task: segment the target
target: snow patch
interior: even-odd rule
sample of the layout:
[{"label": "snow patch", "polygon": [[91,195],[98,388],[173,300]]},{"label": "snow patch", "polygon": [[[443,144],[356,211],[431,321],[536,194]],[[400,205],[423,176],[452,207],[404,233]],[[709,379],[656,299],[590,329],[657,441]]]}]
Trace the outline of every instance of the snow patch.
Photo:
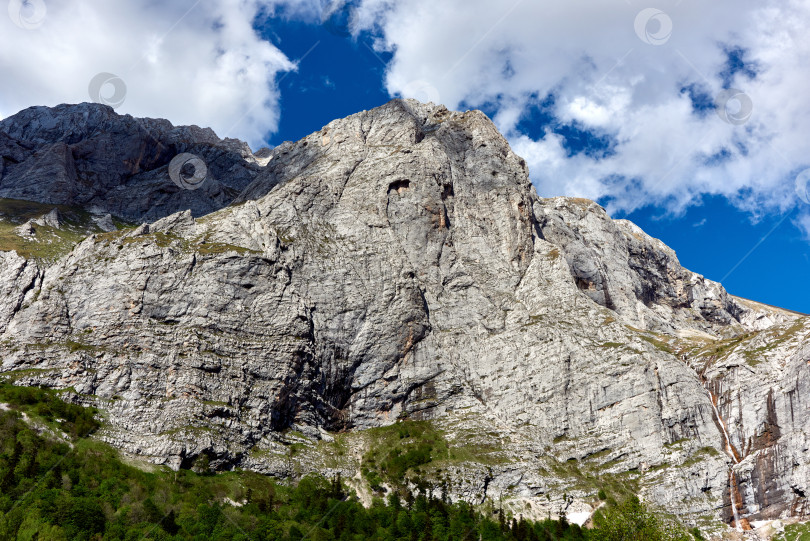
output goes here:
[{"label": "snow patch", "polygon": [[573,512],[566,515],[566,518],[569,523],[576,524],[581,527],[589,520],[591,516],[591,512],[585,511],[579,512]]}]

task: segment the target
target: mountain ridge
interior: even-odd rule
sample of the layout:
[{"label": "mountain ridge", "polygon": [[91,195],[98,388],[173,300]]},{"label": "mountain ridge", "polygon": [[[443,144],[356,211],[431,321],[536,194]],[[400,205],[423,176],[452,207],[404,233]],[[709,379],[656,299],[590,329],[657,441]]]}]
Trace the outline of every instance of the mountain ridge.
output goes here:
[{"label": "mountain ridge", "polygon": [[[271,149],[266,164],[228,165],[245,183],[226,205],[196,217],[181,194],[164,202],[159,220],[139,227],[90,235],[57,262],[44,263],[1,252],[0,356],[3,373],[21,383],[74,389],[73,399],[102,408],[109,420],[100,437],[126,452],[178,469],[205,455],[218,468],[240,467],[285,477],[311,470],[338,470],[364,488],[364,429],[389,425],[402,418],[432,422],[472,459],[429,466],[424,474],[452,473],[454,498],[502,498],[534,515],[592,511],[592,479],[606,477],[634,484],[647,497],[695,523],[721,521],[743,527],[756,520],[807,516],[808,430],[806,393],[810,386],[807,320],[783,311],[751,306],[726,293],[721,285],[682,268],[673,251],[629,222],[611,219],[596,203],[567,198],[539,199],[525,165],[482,112],[455,113],[436,105],[398,100],[336,121],[301,140]],[[0,177],[0,197],[21,189],[20,160]],[[147,189],[169,185],[166,152],[148,173]],[[326,465],[331,445],[346,438],[352,451]],[[122,158],[115,153],[87,162],[107,164]],[[176,145],[178,152],[197,149],[187,140]],[[290,454],[294,441],[304,449]]]},{"label": "mountain ridge", "polygon": [[[143,119],[119,115],[109,106],[93,103],[65,104],[54,107],[31,107],[0,121],[0,149],[3,184],[0,188],[0,197],[72,206],[93,207],[122,219],[154,221],[181,209],[190,209],[197,215],[206,214],[225,206],[253,179],[263,160],[253,154],[247,144],[234,139],[220,139],[211,129],[194,126],[174,126],[166,119]],[[167,167],[174,156],[183,152],[196,153],[203,157],[209,166],[209,179],[199,191],[184,190],[172,183],[165,183]]]}]

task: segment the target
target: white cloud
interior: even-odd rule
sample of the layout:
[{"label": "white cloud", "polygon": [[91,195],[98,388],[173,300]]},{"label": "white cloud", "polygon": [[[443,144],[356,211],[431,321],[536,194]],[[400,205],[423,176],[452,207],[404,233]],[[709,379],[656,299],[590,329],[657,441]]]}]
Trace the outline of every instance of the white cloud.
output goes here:
[{"label": "white cloud", "polygon": [[[754,213],[793,207],[797,200],[792,184],[796,171],[810,165],[805,142],[810,119],[806,90],[810,84],[810,45],[805,30],[810,22],[810,4],[799,0],[776,1],[664,2],[658,5],[672,20],[672,33],[659,47],[641,41],[634,28],[636,16],[649,5],[608,0],[490,2],[481,0],[364,0],[356,18],[362,27],[378,34],[377,47],[394,53],[385,81],[390,94],[405,93],[414,80],[431,84],[447,107],[484,107],[495,112],[494,119],[518,152],[528,160],[533,179],[542,195],[612,196],[611,210],[631,210],[649,203],[664,204],[678,213],[704,193],[721,194]],[[738,73],[731,83],[751,97],[754,107],[752,118],[743,126],[726,125],[712,110],[701,116],[693,114],[690,98],[680,90],[692,84],[713,99],[722,89],[722,72],[727,57],[723,47],[742,47],[759,69],[754,81]],[[557,120],[609,135],[615,143],[613,155],[603,159],[581,155],[569,156],[560,137],[550,132],[533,141],[516,128],[532,103],[550,94],[556,97],[552,111]]]},{"label": "white cloud", "polygon": [[[126,100],[116,109],[119,113],[166,118],[177,124],[195,124],[212,127],[221,137],[230,136],[246,140],[255,148],[263,142],[267,133],[275,130],[279,120],[278,91],[273,83],[277,73],[296,68],[280,50],[257,35],[251,24],[262,4],[258,0],[187,0],[180,2],[81,0],[44,0],[48,12],[37,29],[23,29],[12,23],[12,19],[0,12],[0,62],[5,83],[0,88],[0,118],[29,106],[92,101],[87,88],[91,80],[100,71],[115,74],[126,83]],[[102,95],[110,95],[113,87],[102,88]]]},{"label": "white cloud", "polygon": [[810,241],[810,211],[805,207],[793,223],[802,231],[805,240]]},{"label": "white cloud", "polygon": [[631,98],[629,89],[621,87],[606,87],[600,96],[587,96],[579,95],[572,98],[561,97],[565,100],[571,100],[558,110],[559,117],[563,120],[580,122],[587,126],[598,128],[610,128],[614,120],[622,115],[631,103]]},{"label": "white cloud", "polygon": [[[672,19],[672,32],[661,46],[645,44],[635,31],[636,16],[649,5],[605,0],[511,0],[507,3],[480,0],[354,0],[361,5],[352,22],[353,30],[369,29],[377,35],[377,47],[394,53],[385,78],[389,92],[440,101],[451,107],[485,107],[519,153],[527,159],[540,194],[611,197],[610,210],[631,210],[647,203],[664,204],[678,213],[704,193],[723,195],[756,214],[789,207],[797,202],[792,178],[810,164],[804,143],[810,119],[805,89],[810,85],[810,43],[804,36],[810,17],[810,4],[801,0],[690,2],[665,2],[658,6]],[[0,16],[0,63],[6,83],[0,87],[0,118],[33,104],[89,101],[88,84],[100,72],[114,73],[126,83],[127,95],[118,112],[166,118],[177,124],[193,123],[214,128],[220,136],[240,137],[256,147],[279,125],[279,95],[274,81],[278,73],[297,68],[277,47],[259,37],[252,26],[257,13],[265,12],[319,24],[326,13],[345,10],[346,0],[209,0],[176,2],[83,0],[26,0],[48,6],[40,27],[26,30],[13,25],[11,17]],[[697,117],[682,86],[693,85],[712,98],[721,90],[726,45],[742,47],[759,69],[755,81],[738,74],[732,83],[751,97],[754,107],[752,119],[740,127],[724,123],[713,112]],[[563,138],[549,131],[532,139],[518,129],[522,116],[551,93],[555,98],[550,111],[558,122],[571,123],[611,139],[611,152],[606,156],[570,155]],[[647,35],[658,36],[652,26]]]}]

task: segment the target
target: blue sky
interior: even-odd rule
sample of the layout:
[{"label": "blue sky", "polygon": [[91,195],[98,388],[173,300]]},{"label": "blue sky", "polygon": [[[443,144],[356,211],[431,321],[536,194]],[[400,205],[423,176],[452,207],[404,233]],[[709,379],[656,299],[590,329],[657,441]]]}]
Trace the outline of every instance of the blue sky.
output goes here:
[{"label": "blue sky", "polygon": [[337,118],[379,105],[398,95],[440,102],[453,109],[481,109],[490,116],[518,154],[527,160],[533,182],[542,196],[568,195],[595,199],[614,217],[628,218],[675,249],[685,267],[722,282],[732,294],[810,313],[810,293],[801,285],[810,268],[810,157],[806,142],[810,126],[810,40],[806,40],[810,3],[800,0],[719,0],[709,3],[661,0],[653,7],[644,0],[504,0],[177,0],[172,2],[85,0],[27,0],[9,4],[23,8],[0,16],[0,61],[7,84],[0,86],[0,118],[29,106],[106,100],[103,92],[94,95],[87,84],[101,73],[111,73],[126,83],[126,95],[117,112],[212,127],[218,134],[247,140],[254,149],[300,138]]},{"label": "blue sky", "polygon": [[280,18],[274,18],[262,24],[259,30],[264,38],[270,40],[290,58],[300,59],[297,72],[287,72],[278,76],[281,95],[281,116],[278,130],[267,134],[269,144],[276,145],[286,140],[297,140],[319,129],[333,120],[381,105],[391,99],[384,85],[386,62],[390,60],[391,54],[374,52],[367,35],[356,39],[330,31],[328,27],[310,22],[290,21]]}]

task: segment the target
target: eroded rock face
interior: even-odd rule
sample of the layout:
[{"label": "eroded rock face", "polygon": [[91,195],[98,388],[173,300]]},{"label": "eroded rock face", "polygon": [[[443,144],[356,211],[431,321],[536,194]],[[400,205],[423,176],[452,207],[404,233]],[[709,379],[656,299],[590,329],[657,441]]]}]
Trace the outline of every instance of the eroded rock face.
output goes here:
[{"label": "eroded rock face", "polygon": [[[278,475],[322,467],[313,459],[294,463],[278,451],[281,431],[292,428],[316,440],[327,431],[354,430],[394,423],[398,418],[431,419],[457,438],[466,431],[502,450],[503,461],[451,465],[455,494],[474,501],[502,495],[521,500],[539,517],[563,509],[562,494],[575,494],[581,507],[593,490],[581,484],[582,471],[635,479],[643,493],[685,517],[713,516],[731,521],[731,480],[741,494],[740,513],[751,518],[807,514],[808,360],[806,319],[729,296],[722,287],[682,268],[672,251],[628,222],[611,220],[599,206],[583,200],[537,198],[525,165],[482,112],[455,113],[438,106],[399,100],[337,121],[298,142],[283,144],[261,159],[267,163],[230,206],[199,219],[186,210],[137,228],[89,237],[59,262],[44,268],[10,253],[1,255],[0,352],[3,372],[16,374],[18,382],[75,388],[78,400],[96,402],[110,417],[102,437],[127,452],[179,468],[205,452],[219,468],[235,465]],[[9,134],[21,141],[34,137],[20,126]],[[81,145],[81,136],[50,144]]]},{"label": "eroded rock face", "polygon": [[[808,455],[810,448],[810,432],[807,427],[810,416],[810,333],[805,322],[799,321],[760,332],[744,334],[727,344],[727,351],[690,358],[690,362],[701,375],[714,397],[727,431],[732,464],[733,481],[739,491],[737,505],[739,515],[752,521],[767,519],[777,516],[807,516],[810,512],[807,499],[810,474]],[[731,493],[725,496],[725,519],[732,520]]]},{"label": "eroded rock face", "polygon": [[[752,328],[757,325],[742,317],[751,311],[730,295],[718,284],[683,268],[671,248],[645,234],[638,226],[626,220],[610,220],[603,209],[591,201],[567,198],[557,198],[538,202],[535,208],[543,237],[561,248],[577,285],[586,295],[599,304],[617,312],[624,319],[640,328],[672,333],[681,328],[712,332],[739,323]],[[767,324],[785,320],[772,315]]]},{"label": "eroded rock face", "polygon": [[[33,107],[0,121],[0,197],[92,208],[133,221],[150,221],[188,208],[198,217],[224,207],[254,178],[259,168],[258,163],[245,143],[231,139],[220,140],[211,129],[194,126],[176,127],[162,119],[141,119],[118,115],[107,105],[84,103],[76,105],[61,105],[53,108]],[[199,190],[183,190],[171,181],[167,169],[171,159],[181,152],[197,154],[206,161],[211,176]]]}]

